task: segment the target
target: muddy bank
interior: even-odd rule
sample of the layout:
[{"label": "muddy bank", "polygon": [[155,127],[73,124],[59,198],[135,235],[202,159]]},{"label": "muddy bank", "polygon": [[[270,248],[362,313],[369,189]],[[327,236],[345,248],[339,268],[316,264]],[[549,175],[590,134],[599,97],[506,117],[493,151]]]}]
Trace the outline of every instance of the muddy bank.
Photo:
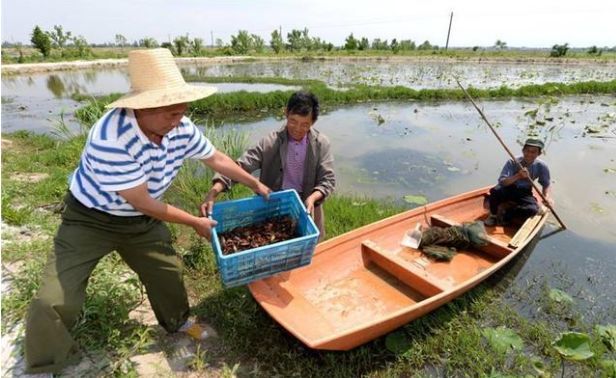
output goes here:
[{"label": "muddy bank", "polygon": [[[176,58],[176,62],[180,65],[189,64],[207,65],[212,64],[223,64],[246,61],[294,61],[298,60],[311,61],[350,61],[405,62],[462,62],[524,64],[573,65],[607,65],[616,67],[616,60],[594,59],[523,57],[507,57],[455,56],[451,57],[445,56],[340,56],[270,57],[231,56],[229,57],[190,57]],[[13,75],[97,68],[110,68],[127,66],[127,58],[122,59],[107,59],[83,61],[76,61],[22,64],[2,64],[1,69],[2,75]]]},{"label": "muddy bank", "polygon": [[[107,59],[84,61],[50,62],[46,63],[12,64],[2,64],[1,69],[3,75],[12,75],[50,72],[59,71],[75,70],[97,68],[113,68],[126,66],[128,61],[126,57],[123,59]],[[176,58],[177,64],[194,64],[196,63],[203,64],[230,63],[254,59],[246,56],[235,56],[233,57],[221,57],[209,58],[205,57],[191,58]]]}]

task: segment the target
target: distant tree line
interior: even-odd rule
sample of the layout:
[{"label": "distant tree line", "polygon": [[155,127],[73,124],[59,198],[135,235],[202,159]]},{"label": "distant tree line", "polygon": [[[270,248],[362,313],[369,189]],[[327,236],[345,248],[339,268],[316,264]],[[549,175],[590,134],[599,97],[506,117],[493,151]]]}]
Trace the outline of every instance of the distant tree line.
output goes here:
[{"label": "distant tree line", "polygon": [[[272,30],[268,44],[260,35],[252,34],[245,30],[239,30],[237,34],[231,36],[230,44],[226,44],[220,39],[216,40],[215,48],[217,54],[230,55],[239,55],[271,51],[276,54],[306,52],[329,52],[335,50],[340,50],[349,52],[358,51],[390,51],[394,54],[404,51],[423,50],[439,51],[439,46],[432,44],[427,40],[418,45],[412,40],[395,38],[391,40],[376,38],[371,41],[365,37],[357,37],[352,33],[346,37],[343,45],[337,46],[318,37],[311,37],[308,28],[302,30],[294,29],[287,33],[285,39],[280,30]],[[61,25],[54,25],[53,29],[48,31],[42,30],[38,25],[33,28],[30,41],[33,47],[41,53],[44,58],[48,58],[54,51],[54,56],[87,58],[92,55],[91,47],[134,47],[149,48],[162,47],[170,49],[175,56],[203,56],[207,54],[208,50],[202,38],[190,38],[188,34],[171,39],[167,42],[159,43],[156,39],[147,36],[141,39],[130,42],[123,34],[116,34],[113,42],[102,44],[89,44],[83,36],[74,35],[71,31],[65,31]],[[571,48],[566,43],[561,45],[555,44],[550,52],[550,57],[564,57]],[[593,45],[586,52],[590,55],[600,56],[605,51],[616,51],[616,47],[600,49]],[[4,42],[1,47],[13,47],[18,49],[19,55],[19,62],[23,61],[22,43],[12,44]],[[507,43],[498,39],[492,47],[497,50],[507,50]],[[480,46],[474,46],[471,51],[477,51]]]}]

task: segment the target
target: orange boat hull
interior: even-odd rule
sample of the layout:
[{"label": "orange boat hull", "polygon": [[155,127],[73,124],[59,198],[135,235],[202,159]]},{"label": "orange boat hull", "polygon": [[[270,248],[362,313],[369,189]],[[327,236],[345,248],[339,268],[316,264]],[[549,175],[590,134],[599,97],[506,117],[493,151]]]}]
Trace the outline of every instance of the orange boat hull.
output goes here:
[{"label": "orange boat hull", "polygon": [[[547,218],[547,214],[535,217],[519,230],[515,228],[485,227],[491,239],[487,247],[459,250],[451,261],[439,262],[432,260],[419,251],[400,244],[403,235],[419,222],[425,225],[452,225],[484,218],[487,214],[483,204],[489,188],[483,188],[423,206],[359,228],[318,245],[310,265],[252,283],[248,286],[256,301],[279,323],[309,347],[316,349],[337,350],[348,350],[368,342],[428,313],[468,291],[505,265],[518,254],[541,230]],[[508,245],[513,240],[515,246]]]}]

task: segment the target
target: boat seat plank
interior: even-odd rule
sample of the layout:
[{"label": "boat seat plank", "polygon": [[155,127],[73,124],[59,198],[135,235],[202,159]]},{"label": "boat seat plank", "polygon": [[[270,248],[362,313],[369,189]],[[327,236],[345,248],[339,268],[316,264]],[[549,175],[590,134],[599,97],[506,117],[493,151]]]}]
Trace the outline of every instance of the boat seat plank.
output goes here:
[{"label": "boat seat plank", "polygon": [[[500,259],[506,256],[512,252],[512,249],[508,247],[507,243],[495,238],[488,235],[487,239],[488,245],[480,247],[476,247],[483,252]],[[446,227],[455,226],[459,226],[460,223],[437,214],[431,214],[431,224],[434,226]]]},{"label": "boat seat plank", "polygon": [[373,262],[383,269],[393,275],[408,286],[416,290],[427,297],[431,297],[449,289],[450,285],[439,278],[407,261],[399,257],[395,254],[381,247],[372,240],[364,240],[361,244],[362,252],[366,260]]},{"label": "boat seat plank", "polygon": [[524,223],[516,233],[513,237],[509,243],[509,247],[516,248],[524,242],[532,232],[540,221],[543,216],[538,214],[534,216],[526,219]]}]

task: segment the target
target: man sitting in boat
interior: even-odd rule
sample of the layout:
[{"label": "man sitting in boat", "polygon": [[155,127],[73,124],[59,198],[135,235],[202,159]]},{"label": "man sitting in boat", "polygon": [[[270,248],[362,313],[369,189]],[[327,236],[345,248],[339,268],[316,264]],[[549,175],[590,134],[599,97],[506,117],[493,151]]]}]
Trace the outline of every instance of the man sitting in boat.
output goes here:
[{"label": "man sitting in boat", "polygon": [[[485,226],[506,225],[515,220],[519,219],[523,220],[537,214],[540,209],[536,199],[533,195],[531,180],[538,180],[542,187],[543,195],[549,203],[553,204],[550,194],[551,190],[549,169],[546,163],[538,158],[543,150],[544,144],[541,140],[530,138],[525,141],[522,151],[523,155],[516,158],[517,163],[512,160],[508,160],[502,170],[496,186],[490,190],[489,203],[490,213],[485,222]],[[508,202],[513,204],[499,213],[499,207]]]}]

